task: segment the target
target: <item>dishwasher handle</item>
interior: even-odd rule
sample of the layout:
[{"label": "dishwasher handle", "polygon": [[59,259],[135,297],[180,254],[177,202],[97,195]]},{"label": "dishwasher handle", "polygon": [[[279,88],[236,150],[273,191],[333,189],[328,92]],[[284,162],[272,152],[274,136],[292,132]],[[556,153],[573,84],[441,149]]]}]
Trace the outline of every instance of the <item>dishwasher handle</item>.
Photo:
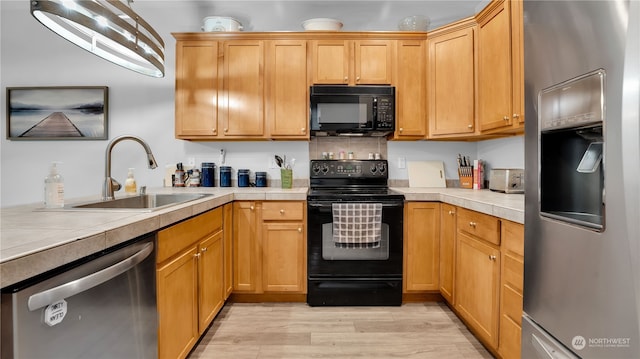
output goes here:
[{"label": "dishwasher handle", "polygon": [[99,271],[86,276],[58,286],[32,295],[28,298],[28,307],[30,311],[36,310],[52,303],[75,295],[99,285],[129,270],[147,258],[153,252],[153,243],[149,242],[144,245],[142,249],[131,256],[119,262]]}]

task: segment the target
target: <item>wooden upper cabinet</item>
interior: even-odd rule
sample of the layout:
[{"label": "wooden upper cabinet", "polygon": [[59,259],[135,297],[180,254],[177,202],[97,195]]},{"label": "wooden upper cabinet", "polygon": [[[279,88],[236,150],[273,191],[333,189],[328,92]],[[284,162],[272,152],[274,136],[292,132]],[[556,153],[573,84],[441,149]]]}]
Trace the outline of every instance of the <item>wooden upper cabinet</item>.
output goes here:
[{"label": "wooden upper cabinet", "polygon": [[423,139],[427,133],[427,52],[425,40],[397,40],[396,71],[394,83],[396,89],[396,130],[394,135],[394,139],[402,140],[403,139]]},{"label": "wooden upper cabinet", "polygon": [[355,85],[378,84],[391,84],[392,80],[393,59],[393,40],[366,39],[360,40],[344,40],[340,39],[332,40],[319,39],[311,41],[312,84],[340,84]]},{"label": "wooden upper cabinet", "polygon": [[345,40],[312,40],[311,46],[312,84],[349,84],[350,57],[350,42]]},{"label": "wooden upper cabinet", "polygon": [[223,80],[222,93],[220,104],[220,118],[222,125],[221,131],[223,137],[257,138],[264,137],[264,83],[263,79],[264,69],[264,41],[258,40],[230,40],[224,42],[224,50],[223,67],[221,75]]},{"label": "wooden upper cabinet", "polygon": [[184,138],[211,137],[216,136],[217,120],[218,82],[218,41],[178,41],[176,48],[175,130],[175,138]]},{"label": "wooden upper cabinet", "polygon": [[308,123],[309,119],[308,114],[309,89],[307,78],[307,40],[275,40],[267,42],[266,55],[267,85],[265,105],[266,111],[266,122],[269,126],[269,134],[271,138],[300,139],[309,139]]},{"label": "wooden upper cabinet", "polygon": [[[520,1],[505,1],[492,2],[478,17],[478,114],[479,130],[484,133],[499,130],[508,130],[515,126],[522,127],[522,114],[521,116],[523,98],[522,65],[521,47],[522,43],[522,5]],[[512,15],[512,5],[515,11]],[[514,25],[515,32],[511,31]]]},{"label": "wooden upper cabinet", "polygon": [[353,84],[358,85],[372,84],[376,85],[392,83],[393,55],[393,49],[394,42],[390,40],[368,40],[358,40],[354,41],[355,58],[354,65],[354,72],[355,78]]},{"label": "wooden upper cabinet", "polygon": [[476,29],[468,21],[462,24],[463,28],[444,29],[437,32],[428,40],[429,46],[429,66],[428,79],[429,99],[428,103],[429,113],[429,138],[456,137],[473,135],[475,131],[475,95],[474,86],[475,82],[474,39]]}]

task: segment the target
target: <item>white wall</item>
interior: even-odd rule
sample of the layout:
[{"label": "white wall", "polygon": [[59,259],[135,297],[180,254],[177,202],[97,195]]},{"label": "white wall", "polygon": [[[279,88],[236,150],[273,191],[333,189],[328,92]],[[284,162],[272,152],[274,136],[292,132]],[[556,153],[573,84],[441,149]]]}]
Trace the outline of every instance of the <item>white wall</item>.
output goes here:
[{"label": "white wall", "polygon": [[[61,161],[60,170],[65,179],[66,199],[100,194],[104,173],[105,151],[108,141],[7,141],[6,136],[6,87],[39,86],[109,86],[109,139],[126,133],[139,136],[148,142],[161,168],[154,170],[147,169],[143,149],[136,143],[129,141],[119,143],[114,149],[112,175],[123,182],[129,167],[134,167],[138,184],[153,187],[162,185],[165,165],[171,165],[194,158],[197,164],[203,161],[212,161],[219,165],[219,152],[222,147],[227,151],[227,164],[235,168],[248,168],[254,171],[266,170],[273,179],[279,174],[276,169],[268,169],[269,158],[278,153],[297,160],[294,178],[308,178],[308,141],[285,142],[275,141],[253,142],[191,142],[174,139],[174,124],[175,42],[170,32],[198,31],[203,17],[210,14],[184,10],[188,1],[155,2],[162,5],[155,8],[148,1],[134,2],[134,7],[164,38],[166,50],[165,77],[160,79],[143,76],[119,67],[88,53],[54,34],[39,23],[29,13],[29,1],[13,1],[1,0],[0,5],[0,84],[3,92],[0,96],[2,120],[0,124],[0,207],[38,202],[43,200],[43,180],[52,161]],[[388,157],[391,162],[390,178],[407,179],[406,169],[397,169],[397,158],[416,159],[443,159],[446,164],[447,178],[456,178],[455,157],[458,152],[490,158],[493,165],[523,167],[522,140],[510,140],[484,143],[450,142],[389,142]],[[264,27],[270,20],[253,18],[252,23]],[[143,11],[136,4],[147,3]],[[502,155],[507,155],[507,162],[502,162]],[[260,28],[261,32],[273,30],[268,28]],[[364,20],[362,27],[371,27]]]}]

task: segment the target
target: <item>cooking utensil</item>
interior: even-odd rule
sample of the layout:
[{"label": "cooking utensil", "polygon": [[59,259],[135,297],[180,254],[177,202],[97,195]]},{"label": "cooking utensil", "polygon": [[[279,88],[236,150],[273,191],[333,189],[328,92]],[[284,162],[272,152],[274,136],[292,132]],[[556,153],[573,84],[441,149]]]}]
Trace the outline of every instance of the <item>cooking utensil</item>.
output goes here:
[{"label": "cooking utensil", "polygon": [[283,168],[283,164],[284,162],[282,158],[280,156],[276,155],[275,156],[276,165],[277,163],[278,167]]}]

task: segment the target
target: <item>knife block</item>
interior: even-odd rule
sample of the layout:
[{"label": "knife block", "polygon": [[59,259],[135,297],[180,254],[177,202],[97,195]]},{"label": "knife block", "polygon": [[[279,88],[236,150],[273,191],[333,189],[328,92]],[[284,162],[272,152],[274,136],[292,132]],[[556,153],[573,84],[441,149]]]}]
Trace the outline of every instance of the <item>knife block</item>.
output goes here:
[{"label": "knife block", "polygon": [[466,167],[463,167],[459,168],[458,173],[459,171],[459,178],[460,186],[461,188],[465,188],[472,189],[473,187],[473,169],[474,168],[465,166]]}]

